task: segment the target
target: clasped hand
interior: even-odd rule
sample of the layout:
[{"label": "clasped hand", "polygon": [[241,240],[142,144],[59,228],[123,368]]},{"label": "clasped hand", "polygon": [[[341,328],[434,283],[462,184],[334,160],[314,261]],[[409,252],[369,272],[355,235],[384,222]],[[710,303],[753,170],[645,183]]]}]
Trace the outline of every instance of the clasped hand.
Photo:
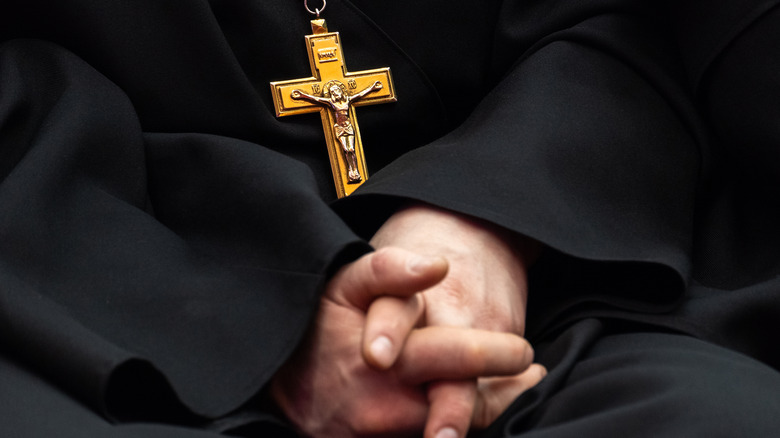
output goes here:
[{"label": "clasped hand", "polygon": [[498,229],[437,209],[420,205],[397,213],[377,233],[371,243],[378,249],[341,269],[328,284],[313,330],[301,348],[276,375],[271,386],[272,397],[304,435],[319,437],[383,436],[419,436],[422,431],[426,438],[463,438],[471,427],[486,427],[521,393],[536,384],[546,373],[542,367],[532,363],[533,350],[521,336],[524,328],[526,293],[525,267],[534,248],[529,242],[513,242]]}]

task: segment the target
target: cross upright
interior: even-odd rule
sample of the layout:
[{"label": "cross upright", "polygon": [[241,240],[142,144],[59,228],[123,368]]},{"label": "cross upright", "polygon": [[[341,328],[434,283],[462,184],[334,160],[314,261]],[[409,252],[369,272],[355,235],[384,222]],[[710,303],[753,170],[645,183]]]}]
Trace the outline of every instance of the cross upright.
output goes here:
[{"label": "cross upright", "polygon": [[312,77],[270,83],[277,117],[320,111],[332,171],[338,197],[348,196],[368,178],[368,174],[354,107],[396,101],[395,91],[389,68],[384,68],[352,72],[347,72],[338,32],[328,32],[323,19],[312,20],[312,35],[305,36]]}]

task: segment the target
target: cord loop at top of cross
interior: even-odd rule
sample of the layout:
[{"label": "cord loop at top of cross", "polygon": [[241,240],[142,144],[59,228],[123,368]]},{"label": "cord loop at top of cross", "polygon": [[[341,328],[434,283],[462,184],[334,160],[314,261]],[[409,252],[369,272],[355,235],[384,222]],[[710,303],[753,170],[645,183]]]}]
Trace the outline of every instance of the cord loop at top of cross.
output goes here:
[{"label": "cord loop at top of cross", "polygon": [[322,4],[321,8],[317,8],[314,10],[311,9],[308,4],[308,0],[304,0],[304,5],[307,11],[312,14],[317,16],[318,19],[319,17],[321,12],[323,12],[327,4],[326,0],[321,0]]}]

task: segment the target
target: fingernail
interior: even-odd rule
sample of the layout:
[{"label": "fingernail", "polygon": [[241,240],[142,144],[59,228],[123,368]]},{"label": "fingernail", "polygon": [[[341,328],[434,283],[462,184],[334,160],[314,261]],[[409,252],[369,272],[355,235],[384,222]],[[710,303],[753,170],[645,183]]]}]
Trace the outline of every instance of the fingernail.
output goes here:
[{"label": "fingernail", "polygon": [[391,340],[385,336],[379,336],[371,343],[370,348],[371,355],[378,364],[383,367],[386,368],[391,365],[393,360],[392,355],[392,349],[393,345]]},{"label": "fingernail", "polygon": [[436,259],[431,257],[415,256],[408,259],[407,265],[410,271],[416,273],[424,273],[435,263]]},{"label": "fingernail", "polygon": [[456,430],[452,428],[447,427],[447,428],[440,429],[435,436],[435,438],[458,438],[458,434]]}]

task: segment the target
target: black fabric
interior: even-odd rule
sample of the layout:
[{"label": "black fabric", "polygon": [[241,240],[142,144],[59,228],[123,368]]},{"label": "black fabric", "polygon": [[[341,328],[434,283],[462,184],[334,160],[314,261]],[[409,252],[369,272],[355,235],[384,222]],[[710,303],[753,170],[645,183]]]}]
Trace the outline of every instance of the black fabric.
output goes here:
[{"label": "black fabric", "polygon": [[697,214],[694,259],[694,279],[688,299],[674,318],[690,326],[687,331],[758,358],[776,368],[780,368],[780,356],[776,348],[780,307],[780,202],[780,173],[777,168],[780,161],[780,105],[780,85],[776,79],[780,67],[780,2],[774,1],[718,2],[714,8],[711,2],[690,1],[671,4],[672,14],[697,105],[711,129],[707,149],[712,167],[701,193]]},{"label": "black fabric", "polygon": [[136,423],[112,424],[93,410],[73,398],[71,394],[62,391],[59,387],[48,382],[19,364],[2,357],[0,361],[0,383],[3,389],[0,393],[0,408],[2,408],[2,430],[5,436],[26,437],[36,437],[55,436],[72,438],[83,437],[152,438],[196,438],[215,437],[215,433],[204,428],[187,427],[171,424]]},{"label": "black fabric", "polygon": [[647,327],[619,327],[594,320],[582,320],[554,340],[537,346],[538,360],[553,370],[538,386],[519,397],[506,415],[494,423],[481,437],[507,437],[626,436],[639,437],[746,436],[765,437],[774,436],[780,426],[776,413],[780,406],[780,374],[765,364],[729,350],[691,337],[654,330],[646,331]]},{"label": "black fabric", "polygon": [[[692,436],[773,436],[780,424],[775,414],[780,407],[780,375],[766,365],[742,355],[690,337],[644,330],[616,331],[596,320],[585,320],[576,324],[555,339],[537,346],[538,360],[550,368],[551,372],[538,386],[519,397],[505,414],[488,429],[476,435],[482,438],[516,436],[546,437],[585,436],[687,437]],[[111,425],[94,412],[17,364],[0,359],[0,380],[4,389],[0,396],[0,405],[3,409],[3,428],[10,436],[111,437],[215,437],[219,429],[215,425],[194,427],[174,426],[168,424],[134,423]],[[258,430],[257,426],[235,429],[230,433],[242,436],[295,436],[271,425]]]},{"label": "black fabric", "polygon": [[[46,426],[31,420],[45,408],[63,412],[50,423],[80,436],[162,435],[174,424],[180,436],[201,436],[205,430],[251,434],[278,427],[262,403],[262,388],[303,337],[329,272],[370,249],[364,240],[401,204],[415,199],[477,217],[539,240],[548,246],[533,274],[528,329],[533,341],[546,343],[585,317],[639,322],[741,346],[741,336],[725,337],[698,301],[683,295],[693,269],[707,270],[693,255],[695,219],[706,225],[707,190],[695,216],[697,190],[712,181],[710,148],[698,115],[710,98],[700,98],[696,109],[688,98],[697,66],[680,64],[677,50],[697,45],[672,31],[662,4],[640,0],[392,2],[329,0],[325,16],[331,29],[340,31],[350,71],[390,66],[398,93],[398,103],[358,109],[361,131],[372,178],[351,197],[336,202],[318,116],[275,117],[268,82],[309,75],[303,40],[310,18],[299,2],[223,0],[180,2],[169,0],[6,0],[0,6],[0,353],[10,394],[47,400],[38,406],[19,405],[0,414],[15,434],[49,436]],[[571,352],[584,351],[596,341],[572,344]],[[695,237],[701,254],[708,231]],[[759,346],[742,349],[759,356]]]},{"label": "black fabric", "polygon": [[712,151],[720,165],[716,170],[709,193],[711,200],[707,209],[702,212],[702,244],[697,256],[700,262],[699,277],[707,284],[732,288],[775,277],[779,274],[777,245],[780,241],[780,233],[777,226],[780,212],[777,202],[780,184],[777,168],[780,157],[780,129],[776,122],[780,113],[776,100],[780,92],[775,73],[780,65],[779,44],[780,32],[777,27],[780,17],[777,1],[774,6],[766,11],[744,28],[723,52],[711,64],[699,87],[698,98],[704,112],[714,128]]}]

